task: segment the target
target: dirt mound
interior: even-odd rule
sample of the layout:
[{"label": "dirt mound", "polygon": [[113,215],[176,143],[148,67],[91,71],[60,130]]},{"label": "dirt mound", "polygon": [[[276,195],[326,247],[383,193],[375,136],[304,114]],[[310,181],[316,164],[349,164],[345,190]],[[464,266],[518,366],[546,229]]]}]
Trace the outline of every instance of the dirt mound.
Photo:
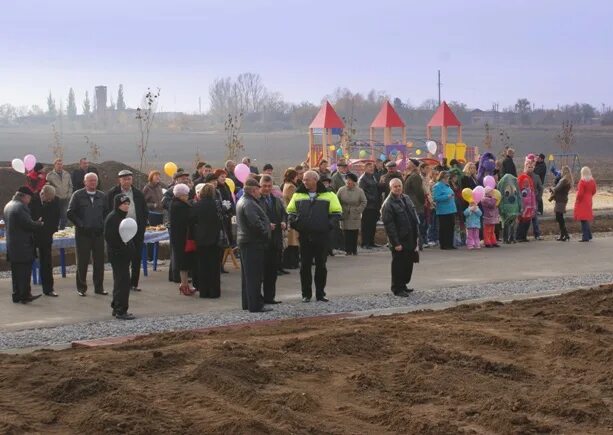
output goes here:
[{"label": "dirt mound", "polygon": [[610,373],[613,354],[613,285],[552,298],[522,301],[509,304],[487,303],[463,306],[441,312],[426,311],[414,314],[347,320],[291,320],[272,326],[154,335],[119,346],[89,350],[44,351],[18,356],[0,355],[0,433],[47,432],[70,433],[211,433],[218,434],[345,433],[413,433],[428,434],[475,433],[599,433],[613,431],[613,378]]}]

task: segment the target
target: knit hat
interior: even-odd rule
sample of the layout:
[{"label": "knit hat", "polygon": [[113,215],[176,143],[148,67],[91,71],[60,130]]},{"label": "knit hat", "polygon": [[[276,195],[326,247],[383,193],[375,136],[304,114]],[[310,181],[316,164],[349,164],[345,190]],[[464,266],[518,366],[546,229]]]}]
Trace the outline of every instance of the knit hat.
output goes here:
[{"label": "knit hat", "polygon": [[175,196],[179,196],[188,195],[190,190],[188,186],[185,184],[178,184],[174,186],[173,191],[173,195]]},{"label": "knit hat", "polygon": [[115,209],[118,209],[120,205],[124,204],[125,203],[130,203],[131,201],[129,197],[127,195],[123,194],[119,193],[121,194],[117,194],[114,198],[114,205]]}]

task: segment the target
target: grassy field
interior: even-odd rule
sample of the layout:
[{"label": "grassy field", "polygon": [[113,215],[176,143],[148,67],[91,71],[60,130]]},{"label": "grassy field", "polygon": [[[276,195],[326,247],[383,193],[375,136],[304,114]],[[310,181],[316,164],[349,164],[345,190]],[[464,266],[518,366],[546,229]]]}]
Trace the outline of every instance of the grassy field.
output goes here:
[{"label": "grassy field", "polygon": [[[150,141],[150,163],[153,168],[167,161],[174,161],[179,165],[191,167],[198,151],[202,158],[216,166],[221,166],[227,153],[224,146],[225,136],[223,131],[201,131],[175,132],[153,128]],[[65,131],[62,138],[65,160],[70,163],[90,152],[84,136],[98,145],[101,153],[100,161],[114,160],[134,165],[138,162],[137,147],[138,133],[134,131],[121,133],[98,131]],[[303,131],[290,131],[267,133],[244,133],[245,153],[256,159],[256,165],[261,166],[267,161],[278,167],[286,167],[304,160],[307,150],[307,128]],[[51,127],[31,128],[0,128],[0,162],[32,153],[40,160],[48,162],[54,160],[51,148],[53,137]],[[589,164],[593,161],[608,157],[613,158],[613,128],[595,127],[576,128],[576,144],[573,149],[580,154],[583,164]],[[559,128],[553,127],[515,127],[506,129],[519,156],[531,152],[555,153],[560,151],[553,140]],[[482,146],[485,134],[484,128],[468,127],[464,129],[464,141],[468,144]],[[424,138],[424,126],[409,126],[407,135],[411,138]],[[498,139],[498,133],[494,131],[493,149],[496,153],[504,147]],[[357,137],[363,139],[368,138],[367,129],[358,132]],[[455,141],[455,133],[451,132],[450,141]]]}]

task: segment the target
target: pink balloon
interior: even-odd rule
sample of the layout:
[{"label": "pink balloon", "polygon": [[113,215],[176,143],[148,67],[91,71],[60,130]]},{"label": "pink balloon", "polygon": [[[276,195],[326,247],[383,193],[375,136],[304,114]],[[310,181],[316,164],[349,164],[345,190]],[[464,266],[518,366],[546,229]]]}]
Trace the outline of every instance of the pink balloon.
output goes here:
[{"label": "pink balloon", "polygon": [[31,171],[34,167],[36,163],[36,159],[34,155],[29,154],[25,156],[23,160],[26,171]]},{"label": "pink balloon", "polygon": [[484,187],[489,187],[493,189],[497,188],[496,187],[496,182],[494,177],[490,175],[488,175],[484,177],[483,182]]},{"label": "pink balloon", "polygon": [[272,195],[278,198],[281,198],[282,196],[282,192],[277,186],[273,187],[272,192],[271,190]]},{"label": "pink balloon", "polygon": [[234,172],[235,175],[238,180],[243,183],[246,181],[250,173],[250,168],[246,165],[242,163],[240,163],[235,167]]},{"label": "pink balloon", "polygon": [[483,199],[485,191],[484,193],[484,189],[485,190],[483,186],[478,186],[474,188],[472,192],[475,203],[478,203]]}]

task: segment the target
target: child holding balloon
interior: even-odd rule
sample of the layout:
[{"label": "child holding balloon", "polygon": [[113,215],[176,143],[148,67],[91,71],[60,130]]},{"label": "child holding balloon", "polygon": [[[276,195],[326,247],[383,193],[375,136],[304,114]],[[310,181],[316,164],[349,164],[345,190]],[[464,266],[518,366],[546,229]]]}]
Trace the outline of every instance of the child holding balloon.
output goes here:
[{"label": "child holding balloon", "polygon": [[466,245],[469,250],[476,249],[480,249],[480,242],[479,233],[481,226],[481,220],[482,212],[475,201],[470,197],[469,206],[464,211],[466,231]]},{"label": "child holding balloon", "polygon": [[501,246],[497,243],[495,232],[495,227],[500,221],[500,215],[498,209],[498,204],[499,200],[494,195],[495,190],[489,186],[484,188],[484,196],[481,201],[483,209],[484,235],[484,244],[486,248],[499,247]]}]

